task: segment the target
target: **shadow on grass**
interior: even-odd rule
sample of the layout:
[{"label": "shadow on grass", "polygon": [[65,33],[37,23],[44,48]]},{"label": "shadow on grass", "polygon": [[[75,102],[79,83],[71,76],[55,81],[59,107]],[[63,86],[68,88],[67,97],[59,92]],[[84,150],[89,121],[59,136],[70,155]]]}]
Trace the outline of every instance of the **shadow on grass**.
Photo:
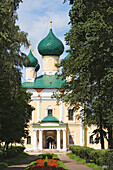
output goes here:
[{"label": "shadow on grass", "polygon": [[36,160],[37,156],[35,155],[29,155],[28,157],[20,161],[19,162],[9,166],[6,168],[1,169],[4,170],[9,170],[7,169],[12,170],[16,169],[20,170],[24,170],[27,166],[28,164],[35,160]]}]

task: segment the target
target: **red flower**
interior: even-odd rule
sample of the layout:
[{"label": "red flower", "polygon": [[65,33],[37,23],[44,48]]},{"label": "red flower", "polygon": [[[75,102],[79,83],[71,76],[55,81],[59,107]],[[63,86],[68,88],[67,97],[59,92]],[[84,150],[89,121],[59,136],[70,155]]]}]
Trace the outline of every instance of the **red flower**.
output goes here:
[{"label": "red flower", "polygon": [[57,169],[59,167],[58,162],[57,160],[53,159],[48,159],[47,167],[44,167],[44,163],[45,159],[39,159],[35,161],[38,163],[36,163],[29,168],[29,170],[36,170],[40,169],[44,170],[48,170],[53,167],[55,168],[53,169]]}]

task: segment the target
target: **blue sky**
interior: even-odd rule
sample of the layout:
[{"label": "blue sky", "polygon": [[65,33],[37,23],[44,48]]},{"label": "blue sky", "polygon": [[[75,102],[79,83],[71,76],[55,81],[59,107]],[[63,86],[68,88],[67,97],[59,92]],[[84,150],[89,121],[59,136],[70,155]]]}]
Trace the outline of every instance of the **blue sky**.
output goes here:
[{"label": "blue sky", "polygon": [[[64,35],[70,28],[69,24],[68,26],[69,21],[69,17],[68,14],[71,6],[70,6],[68,2],[67,3],[63,3],[63,0],[23,0],[23,3],[20,3],[20,6],[17,12],[18,14],[18,20],[17,24],[19,25],[21,30],[27,32],[28,34],[28,38],[31,42],[32,46],[31,48],[35,51],[33,53],[34,55],[38,60],[40,64],[42,67],[42,58],[38,52],[37,47],[37,46],[42,39],[48,34],[50,27],[50,23],[51,9],[52,11],[52,19],[53,23],[52,26],[54,34],[62,41],[65,47],[65,52],[68,48],[65,44]],[[29,49],[23,48],[21,50],[27,54],[29,53]],[[67,54],[64,52],[61,57],[62,58],[64,58]],[[41,66],[40,75],[41,74],[42,68]]]}]

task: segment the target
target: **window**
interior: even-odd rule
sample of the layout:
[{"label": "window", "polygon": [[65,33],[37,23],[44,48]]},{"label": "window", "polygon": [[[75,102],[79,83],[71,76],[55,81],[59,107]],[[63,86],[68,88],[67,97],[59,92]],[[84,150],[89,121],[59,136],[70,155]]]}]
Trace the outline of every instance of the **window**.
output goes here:
[{"label": "window", "polygon": [[50,115],[49,114],[49,113],[53,115],[51,116],[54,116],[54,107],[53,106],[49,104],[46,108],[46,116]]},{"label": "window", "polygon": [[68,137],[68,145],[75,145],[75,133],[73,132],[71,132],[71,135],[69,132]]},{"label": "window", "polygon": [[29,135],[27,138],[27,144],[31,144],[31,137]]},{"label": "window", "polygon": [[51,114],[52,114],[52,109],[48,109],[48,115]]},{"label": "window", "polygon": [[89,142],[90,144],[94,144],[93,138],[92,134],[89,138]]},{"label": "window", "polygon": [[73,121],[74,119],[74,107],[73,109],[69,109],[68,112],[68,119],[69,121]]}]

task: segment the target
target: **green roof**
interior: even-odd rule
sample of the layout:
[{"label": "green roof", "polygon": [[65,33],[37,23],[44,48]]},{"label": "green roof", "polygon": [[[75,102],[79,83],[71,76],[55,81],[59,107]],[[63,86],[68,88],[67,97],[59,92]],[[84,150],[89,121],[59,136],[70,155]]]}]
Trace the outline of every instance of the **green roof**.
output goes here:
[{"label": "green roof", "polygon": [[38,48],[39,53],[43,56],[48,55],[52,55],[59,56],[63,53],[64,49],[64,46],[62,42],[53,34],[52,29],[50,29],[49,34],[39,43]]},{"label": "green roof", "polygon": [[64,81],[63,82],[62,77],[57,75],[58,74],[54,75],[49,75],[43,74],[45,75],[40,76],[35,79],[35,82],[26,82],[22,83],[22,87],[25,88],[51,88],[49,89],[54,88],[61,88],[62,85]]},{"label": "green roof", "polygon": [[56,117],[52,116],[52,113],[50,111],[49,115],[42,119],[41,123],[44,122],[59,122],[59,121]]},{"label": "green roof", "polygon": [[36,59],[32,53],[31,49],[27,57],[25,57],[25,59],[23,63],[25,67],[34,67],[38,64],[38,60]]}]

